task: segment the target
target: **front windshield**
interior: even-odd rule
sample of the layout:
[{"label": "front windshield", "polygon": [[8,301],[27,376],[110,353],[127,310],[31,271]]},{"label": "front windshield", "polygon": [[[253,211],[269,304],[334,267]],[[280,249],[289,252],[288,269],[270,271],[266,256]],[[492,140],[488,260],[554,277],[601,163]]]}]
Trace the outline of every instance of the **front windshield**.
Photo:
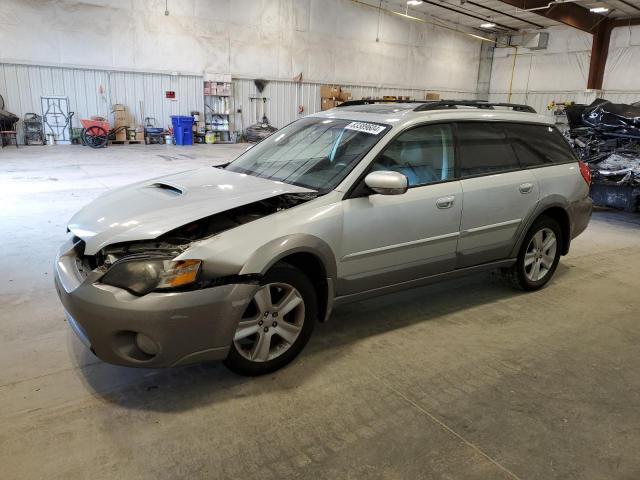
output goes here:
[{"label": "front windshield", "polygon": [[225,168],[228,170],[306,187],[324,193],[333,190],[388,130],[388,126],[369,122],[309,117],[297,121],[278,131],[249,150]]}]

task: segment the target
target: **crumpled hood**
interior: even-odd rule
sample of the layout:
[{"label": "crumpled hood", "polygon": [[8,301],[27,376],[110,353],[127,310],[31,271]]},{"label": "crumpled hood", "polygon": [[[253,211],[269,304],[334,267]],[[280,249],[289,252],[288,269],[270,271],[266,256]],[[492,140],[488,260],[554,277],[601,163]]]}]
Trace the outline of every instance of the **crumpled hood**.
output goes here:
[{"label": "crumpled hood", "polygon": [[85,241],[85,253],[94,254],[105,246],[120,242],[153,239],[169,231],[193,221],[243,205],[287,193],[313,192],[305,188],[212,167],[205,167],[138,183],[113,190],[101,196],[83,208],[73,216],[68,225],[70,231]]}]

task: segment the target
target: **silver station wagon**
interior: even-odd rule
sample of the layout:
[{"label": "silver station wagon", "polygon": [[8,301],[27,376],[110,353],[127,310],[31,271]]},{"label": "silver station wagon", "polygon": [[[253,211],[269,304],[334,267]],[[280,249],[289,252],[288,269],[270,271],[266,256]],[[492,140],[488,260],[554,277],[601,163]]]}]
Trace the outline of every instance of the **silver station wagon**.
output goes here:
[{"label": "silver station wagon", "polygon": [[567,255],[571,241],[587,227],[591,214],[589,169],[580,163],[550,119],[523,105],[462,101],[377,103],[373,101],[356,101],[292,122],[229,163],[157,178],[108,192],[79,211],[68,223],[69,237],[55,261],[55,284],[71,327],[99,358],[110,363],[139,367],[162,367],[222,359],[232,371],[249,376],[275,371],[295,358],[307,343],[317,321],[326,321],[336,305],[487,269],[499,269],[513,286],[530,291],[543,287],[553,275],[561,255]]}]

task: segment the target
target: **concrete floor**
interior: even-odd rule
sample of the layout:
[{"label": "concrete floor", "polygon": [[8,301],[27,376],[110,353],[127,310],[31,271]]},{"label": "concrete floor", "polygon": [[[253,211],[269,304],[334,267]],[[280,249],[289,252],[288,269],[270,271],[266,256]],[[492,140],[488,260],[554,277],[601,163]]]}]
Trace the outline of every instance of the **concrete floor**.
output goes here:
[{"label": "concrete floor", "polygon": [[135,370],[103,364],[85,349],[67,327],[52,284],[52,260],[65,235],[65,222],[77,209],[107,189],[137,180],[233,158],[242,146],[115,146],[97,151],[82,147],[6,148],[0,151],[0,305],[0,477],[7,479],[217,478],[412,479],[638,479],[640,470],[640,216],[597,211],[587,232],[576,240],[548,288],[529,295],[504,288],[494,275],[485,274],[346,306],[336,311],[329,323],[320,325],[302,356],[288,368],[267,377],[252,379],[237,377],[216,364],[169,370]]}]

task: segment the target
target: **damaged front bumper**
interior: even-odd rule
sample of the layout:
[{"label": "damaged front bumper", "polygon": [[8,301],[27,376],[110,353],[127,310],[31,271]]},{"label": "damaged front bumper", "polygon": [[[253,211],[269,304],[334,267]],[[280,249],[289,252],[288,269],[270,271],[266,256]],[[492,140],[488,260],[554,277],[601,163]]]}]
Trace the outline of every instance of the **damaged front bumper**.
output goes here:
[{"label": "damaged front bumper", "polygon": [[68,241],[61,249],[55,263],[55,285],[71,326],[80,339],[102,360],[114,364],[138,367],[165,367],[223,359],[227,356],[238,323],[248,303],[258,287],[253,284],[228,284],[191,291],[163,293],[155,292],[139,297],[119,288],[99,283],[101,273],[93,271],[85,275],[77,268],[76,255],[72,241]]}]

